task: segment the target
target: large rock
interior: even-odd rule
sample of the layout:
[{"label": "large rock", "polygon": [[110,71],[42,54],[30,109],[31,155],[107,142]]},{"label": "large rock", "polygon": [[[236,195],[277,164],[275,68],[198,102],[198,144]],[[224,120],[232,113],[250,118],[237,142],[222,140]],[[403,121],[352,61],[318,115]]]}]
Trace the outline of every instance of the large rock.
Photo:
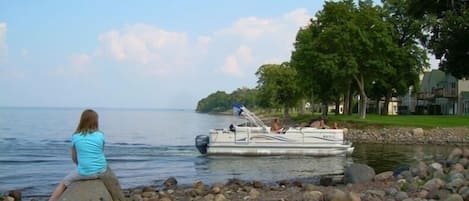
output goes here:
[{"label": "large rock", "polygon": [[373,168],[372,168],[367,165],[358,163],[354,163],[346,168],[344,172],[344,183],[346,184],[350,183],[354,184],[358,183],[362,183],[370,181],[376,176],[376,174]]},{"label": "large rock", "polygon": [[114,173],[109,166],[108,166],[106,171],[103,173],[99,175],[99,178],[104,184],[111,195],[113,201],[124,201],[126,200],[119,182],[117,177]]},{"label": "large rock", "polygon": [[104,184],[101,180],[86,180],[84,181],[77,181],[72,183],[59,198],[59,201],[113,201],[111,195]]}]

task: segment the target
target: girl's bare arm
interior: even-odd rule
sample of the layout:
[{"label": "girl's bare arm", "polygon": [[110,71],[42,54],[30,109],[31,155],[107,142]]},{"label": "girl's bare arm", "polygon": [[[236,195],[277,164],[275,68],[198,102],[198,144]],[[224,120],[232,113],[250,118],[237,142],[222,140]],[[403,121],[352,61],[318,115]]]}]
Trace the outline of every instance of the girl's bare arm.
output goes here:
[{"label": "girl's bare arm", "polygon": [[75,162],[73,163],[77,165],[78,163],[77,159],[77,155],[75,147],[76,146],[72,146],[71,151],[72,155],[71,153],[72,161]]}]

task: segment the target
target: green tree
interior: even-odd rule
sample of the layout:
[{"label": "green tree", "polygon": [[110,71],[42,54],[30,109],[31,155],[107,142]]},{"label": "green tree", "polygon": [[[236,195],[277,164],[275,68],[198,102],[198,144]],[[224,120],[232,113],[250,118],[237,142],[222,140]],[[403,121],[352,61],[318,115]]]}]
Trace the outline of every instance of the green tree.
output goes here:
[{"label": "green tree", "polygon": [[217,91],[217,92],[210,94],[208,97],[204,98],[198,102],[196,110],[198,112],[206,113],[211,112],[223,112],[228,110],[232,108],[232,104],[230,96],[227,93],[223,91]]},{"label": "green tree", "polygon": [[425,20],[429,28],[424,30],[425,33],[429,33],[425,39],[425,46],[430,49],[435,56],[440,59],[440,69],[453,75],[458,78],[469,77],[469,1],[465,0],[409,0],[410,5],[408,10],[410,15],[420,18]]},{"label": "green tree", "polygon": [[383,114],[388,114],[388,107],[391,97],[397,95],[403,95],[407,93],[410,86],[416,86],[418,83],[420,73],[428,66],[426,52],[421,46],[417,40],[423,36],[421,31],[424,27],[424,23],[408,15],[407,11],[409,5],[407,0],[385,0],[383,3],[382,15],[390,28],[393,44],[388,46],[387,51],[388,63],[391,67],[384,72],[373,81],[373,86],[375,90],[380,88],[379,94],[375,94],[377,99],[385,98]]},{"label": "green tree", "polygon": [[254,108],[258,107],[258,97],[257,99],[258,94],[258,90],[256,89],[251,89],[244,87],[243,88],[239,88],[231,93],[230,96],[231,101],[234,103],[240,103],[247,107],[248,108]]},{"label": "green tree", "polygon": [[339,69],[338,62],[338,58],[336,55],[328,54],[327,47],[323,46],[327,43],[321,43],[320,40],[314,40],[314,38],[320,37],[321,28],[317,23],[317,21],[312,21],[310,26],[299,30],[296,37],[295,49],[292,53],[291,60],[291,65],[298,71],[298,79],[302,81],[299,86],[307,97],[312,97],[312,99],[318,99],[324,107],[322,109],[323,115],[327,115],[327,106],[334,101],[340,98],[341,93],[346,85],[343,84],[344,78]]},{"label": "green tree", "polygon": [[[335,2],[326,2],[322,10],[316,16],[308,28],[300,30],[297,36],[297,42],[295,45],[295,51],[292,55],[292,63],[302,73],[318,74],[311,80],[306,81],[314,83],[316,79],[324,78],[330,90],[336,93],[340,91],[351,94],[349,90],[345,87],[341,88],[334,85],[334,83],[338,82],[345,86],[351,86],[351,79],[356,83],[360,96],[360,117],[365,119],[366,115],[367,98],[366,89],[377,76],[389,71],[391,68],[388,55],[387,48],[393,45],[390,28],[385,22],[379,10],[379,7],[373,6],[372,1],[360,1],[358,6],[351,0],[346,0]],[[326,92],[326,87],[320,87],[321,92],[320,97]]]},{"label": "green tree", "polygon": [[277,64],[266,64],[261,66],[256,73],[256,75],[258,78],[258,86],[260,102],[264,107],[279,107],[279,106],[283,107],[284,117],[289,117],[289,109],[296,106],[300,99],[298,87],[297,88],[296,70],[290,66],[289,62],[285,62],[279,65]]}]

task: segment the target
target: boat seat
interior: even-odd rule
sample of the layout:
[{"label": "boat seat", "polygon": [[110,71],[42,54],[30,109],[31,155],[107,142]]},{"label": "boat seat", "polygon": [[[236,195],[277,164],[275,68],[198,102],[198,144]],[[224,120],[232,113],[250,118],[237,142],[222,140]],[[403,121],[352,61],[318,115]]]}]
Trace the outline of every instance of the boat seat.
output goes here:
[{"label": "boat seat", "polygon": [[[236,132],[243,132],[260,133],[264,133],[265,131],[263,127],[240,127],[236,126],[235,129]],[[267,130],[270,130],[270,127],[266,127]]]}]

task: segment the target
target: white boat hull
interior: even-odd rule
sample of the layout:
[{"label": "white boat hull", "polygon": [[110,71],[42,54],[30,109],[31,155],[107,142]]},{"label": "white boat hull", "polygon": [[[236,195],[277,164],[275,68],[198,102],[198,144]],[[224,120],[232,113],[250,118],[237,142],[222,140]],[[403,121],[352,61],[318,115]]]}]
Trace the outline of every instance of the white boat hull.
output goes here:
[{"label": "white boat hull", "polygon": [[205,152],[209,155],[247,155],[251,156],[274,155],[299,155],[322,156],[349,155],[354,151],[352,144],[344,141],[343,136],[343,130],[339,129],[326,129],[304,128],[291,128],[281,134],[268,132],[269,128],[253,127],[236,127],[235,131],[219,130],[211,130]]},{"label": "white boat hull", "polygon": [[212,155],[234,155],[257,156],[280,155],[299,155],[322,156],[349,155],[352,153],[354,148],[346,145],[339,147],[340,146],[331,147],[309,146],[288,145],[284,146],[274,146],[268,145],[264,146],[260,145],[240,145],[236,146],[230,145],[212,145],[208,147],[207,154]]}]

